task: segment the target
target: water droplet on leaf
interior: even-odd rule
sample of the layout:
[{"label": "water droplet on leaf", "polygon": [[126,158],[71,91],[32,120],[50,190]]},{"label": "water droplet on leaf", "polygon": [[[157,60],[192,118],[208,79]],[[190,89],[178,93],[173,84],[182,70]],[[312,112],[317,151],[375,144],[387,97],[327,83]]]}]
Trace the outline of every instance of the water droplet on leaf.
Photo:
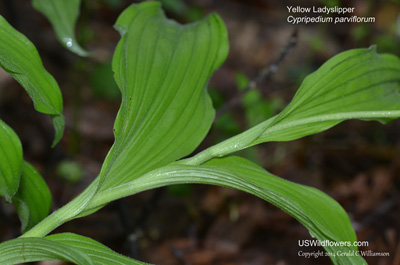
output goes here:
[{"label": "water droplet on leaf", "polygon": [[70,38],[64,38],[63,41],[65,42],[66,46],[70,48],[71,46],[72,48],[72,39]]}]

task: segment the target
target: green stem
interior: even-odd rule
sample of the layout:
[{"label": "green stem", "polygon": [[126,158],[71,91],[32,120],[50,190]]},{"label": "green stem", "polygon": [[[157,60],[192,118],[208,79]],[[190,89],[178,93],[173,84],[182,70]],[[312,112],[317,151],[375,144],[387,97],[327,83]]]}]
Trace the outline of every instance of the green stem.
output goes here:
[{"label": "green stem", "polygon": [[[132,181],[98,193],[93,198],[86,207],[87,211],[90,211],[106,204],[112,201],[136,194],[140,192],[168,185],[191,183],[208,184],[226,186],[229,181],[208,177],[211,174],[203,174],[209,169],[202,169],[202,174],[194,173],[190,170],[184,171],[181,166],[170,165],[149,172],[141,177]],[[178,170],[179,174],[175,174]]]},{"label": "green stem", "polygon": [[73,219],[81,213],[87,206],[97,190],[98,178],[95,179],[83,192],[71,201],[59,209],[54,212],[31,229],[22,235],[21,238],[26,237],[43,237],[52,231],[66,222]]},{"label": "green stem", "polygon": [[275,123],[273,122],[277,116],[271,118],[250,129],[209,148],[190,158],[182,160],[178,163],[188,165],[199,165],[215,157],[221,157],[263,142],[269,142],[268,134],[288,130],[294,127],[299,126],[316,123],[335,121],[341,121],[351,119],[368,119],[391,118],[396,118],[400,116],[400,110],[391,110],[389,111],[366,111],[350,112],[327,114],[303,118],[284,122],[284,119]]},{"label": "green stem", "polygon": [[[330,114],[316,116],[285,122],[281,122],[273,123],[276,116],[248,130],[221,143],[207,149],[193,157],[177,162],[178,164],[187,165],[199,165],[215,157],[220,157],[254,145],[259,143],[268,141],[268,134],[287,130],[297,126],[315,123],[333,121],[340,121],[348,119],[370,119],[400,117],[400,111],[367,111],[365,112],[353,112]],[[157,175],[164,174],[165,167],[155,170],[143,175],[144,182],[139,179],[101,192],[96,194],[98,185],[99,177],[83,192],[77,197],[63,207],[56,211],[23,235],[20,237],[42,237],[69,220],[83,216],[97,208],[102,206],[110,202],[139,192],[150,188],[154,188],[163,184],[157,181]],[[179,179],[175,183],[190,182],[197,182],[194,180]],[[156,179],[154,182],[149,182],[149,177]]]},{"label": "green stem", "polygon": [[275,116],[241,133],[207,149],[190,158],[182,160],[178,162],[179,164],[190,165],[199,165],[215,157],[221,157],[246,148],[253,145],[252,143],[269,127],[276,116]]}]

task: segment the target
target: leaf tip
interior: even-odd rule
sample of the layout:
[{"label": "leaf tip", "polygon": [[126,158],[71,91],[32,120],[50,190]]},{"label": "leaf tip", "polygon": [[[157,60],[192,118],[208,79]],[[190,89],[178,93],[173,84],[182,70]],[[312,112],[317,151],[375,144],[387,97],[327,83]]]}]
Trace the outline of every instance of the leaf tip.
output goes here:
[{"label": "leaf tip", "polygon": [[61,114],[54,114],[52,115],[51,116],[51,120],[52,119],[55,132],[55,136],[52,144],[51,147],[54,148],[61,139],[63,135],[64,132],[65,122],[64,116]]},{"label": "leaf tip", "polygon": [[90,57],[91,55],[91,53],[82,48],[74,38],[67,37],[62,39],[62,43],[66,49],[82,57]]}]

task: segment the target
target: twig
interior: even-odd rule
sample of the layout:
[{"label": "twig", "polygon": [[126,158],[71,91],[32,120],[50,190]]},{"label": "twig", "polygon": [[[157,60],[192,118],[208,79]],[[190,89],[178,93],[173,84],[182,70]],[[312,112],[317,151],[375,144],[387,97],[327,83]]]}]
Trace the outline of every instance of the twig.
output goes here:
[{"label": "twig", "polygon": [[216,120],[229,110],[240,103],[244,95],[258,86],[264,81],[268,81],[277,71],[284,60],[290,52],[297,44],[298,32],[298,28],[295,28],[289,38],[285,46],[283,47],[279,56],[275,62],[261,69],[258,74],[256,78],[250,81],[247,87],[242,91],[241,91],[233,98],[219,109],[216,114],[215,120]]}]

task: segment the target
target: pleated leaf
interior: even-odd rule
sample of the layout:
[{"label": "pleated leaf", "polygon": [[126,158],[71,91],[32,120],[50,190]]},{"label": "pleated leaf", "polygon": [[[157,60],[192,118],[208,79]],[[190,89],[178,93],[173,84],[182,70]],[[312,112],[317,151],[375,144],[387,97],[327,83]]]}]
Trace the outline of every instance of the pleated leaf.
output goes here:
[{"label": "pleated leaf", "polygon": [[60,90],[54,78],[47,72],[43,66],[39,55],[33,44],[22,34],[16,30],[0,15],[0,66],[19,82],[24,88],[32,99],[36,110],[43,113],[50,114],[55,130],[55,138],[53,142],[53,146],[61,139],[64,129],[64,118],[62,115],[62,98]]},{"label": "pleated leaf", "polygon": [[51,194],[47,185],[40,174],[35,169],[32,165],[25,161],[23,163],[23,168],[18,191],[12,201],[17,211],[22,224],[21,231],[23,232],[29,229],[38,223],[48,215],[51,207]]},{"label": "pleated leaf", "polygon": [[326,130],[345,120],[352,119],[375,120],[383,122],[400,117],[400,61],[396,56],[387,54],[377,54],[375,46],[368,49],[354,49],[339,54],[330,59],[315,72],[307,76],[290,104],[278,115],[222,143],[212,147],[186,162],[190,164],[199,164],[213,157],[225,155],[263,142],[278,141],[289,141]]},{"label": "pleated leaf", "polygon": [[[97,194],[87,208],[95,207],[116,199],[143,191],[169,185],[187,183],[195,183],[225,186],[241,190],[259,197],[283,210],[295,218],[306,227],[315,238],[321,241],[327,240],[341,244],[353,244],[357,239],[348,216],[342,207],[334,200],[324,193],[314,188],[294,183],[270,174],[262,168],[243,158],[235,157],[227,157],[223,158],[215,158],[199,166],[192,166],[176,163],[153,171],[131,182]],[[366,264],[362,257],[356,256],[341,256],[331,257],[334,264]],[[324,247],[328,253],[347,252],[357,251],[357,247],[349,246],[328,246]]]},{"label": "pleated leaf", "polygon": [[124,256],[115,252],[109,248],[94,240],[90,238],[75,234],[71,233],[63,233],[47,236],[46,239],[59,243],[70,246],[83,252],[89,256],[93,260],[93,264],[96,265],[145,265],[148,263],[141,262]]},{"label": "pleated leaf", "polygon": [[274,120],[267,130],[257,139],[256,143],[268,141],[285,141],[295,139],[325,130],[346,119],[357,119],[377,120],[383,122],[400,116],[400,61],[396,56],[387,54],[378,54],[374,46],[368,49],[357,49],[344,52],[334,57],[323,65],[317,71],[306,78],[290,104]]},{"label": "pleated leaf", "polygon": [[71,262],[78,265],[94,265],[93,261],[83,252],[71,246],[46,239],[40,238],[20,238],[7,241],[0,244],[0,264],[5,265],[11,265],[31,262],[49,260],[59,260]]},{"label": "pleated leaf", "polygon": [[211,101],[206,90],[207,82],[212,74],[226,58],[228,48],[227,31],[219,16],[213,14],[197,23],[183,26],[166,18],[157,2],[145,2],[138,5],[132,5],[121,14],[115,26],[122,36],[114,54],[112,65],[116,81],[122,93],[122,103],[114,125],[115,142],[104,163],[100,177],[107,176],[99,189],[104,190],[131,180],[155,168],[163,166],[191,153],[205,137],[213,121],[214,113]]},{"label": "pleated leaf", "polygon": [[15,132],[6,124],[0,119],[0,196],[5,197],[6,201],[10,203],[13,197],[18,190],[22,168],[22,163],[23,159],[22,148],[21,142]]},{"label": "pleated leaf", "polygon": [[34,8],[43,14],[51,23],[55,31],[57,37],[64,47],[73,52],[81,56],[89,56],[88,52],[83,49],[78,43],[76,39],[75,31],[75,27],[80,11],[80,0],[33,0],[33,4]]}]

